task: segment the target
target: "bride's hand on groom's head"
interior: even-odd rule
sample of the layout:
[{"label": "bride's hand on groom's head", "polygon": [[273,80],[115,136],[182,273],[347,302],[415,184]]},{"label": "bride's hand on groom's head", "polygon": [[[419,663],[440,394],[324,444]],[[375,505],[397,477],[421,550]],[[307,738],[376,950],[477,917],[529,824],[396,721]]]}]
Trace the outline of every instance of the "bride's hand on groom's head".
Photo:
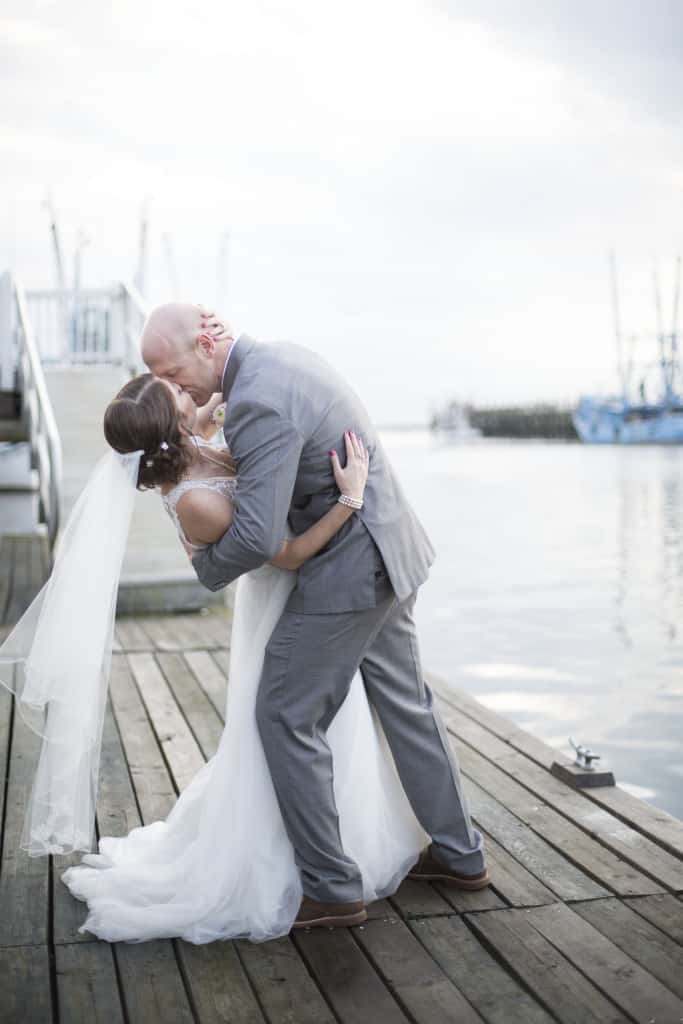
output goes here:
[{"label": "bride's hand on groom's head", "polygon": [[210,333],[215,341],[221,341],[229,339],[233,337],[232,330],[229,325],[220,319],[215,312],[207,310],[203,306],[197,305],[200,312],[201,321],[200,326],[202,331]]}]

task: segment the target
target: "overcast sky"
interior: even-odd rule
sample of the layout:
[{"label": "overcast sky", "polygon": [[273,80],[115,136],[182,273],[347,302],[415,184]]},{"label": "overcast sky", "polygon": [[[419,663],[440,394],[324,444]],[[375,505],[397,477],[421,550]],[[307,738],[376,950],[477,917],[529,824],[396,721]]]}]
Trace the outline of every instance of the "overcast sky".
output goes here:
[{"label": "overcast sky", "polygon": [[[43,198],[53,192],[70,274],[77,231],[91,239],[84,255],[84,284],[97,285],[134,274],[141,205],[150,196],[149,301],[174,298],[162,235],[170,239],[181,298],[216,304],[237,326],[261,338],[289,338],[318,349],[348,374],[379,422],[419,422],[446,396],[484,403],[576,399],[582,392],[614,389],[615,367],[607,254],[617,249],[625,333],[638,334],[642,358],[655,358],[652,264],[659,265],[669,330],[675,255],[680,251],[683,200],[683,3],[673,0],[448,0],[242,1],[115,0],[107,5],[76,0],[4,0],[0,17],[2,93],[0,266],[13,266],[28,287],[51,285],[55,278]],[[227,264],[221,276],[219,255],[227,231]]]}]

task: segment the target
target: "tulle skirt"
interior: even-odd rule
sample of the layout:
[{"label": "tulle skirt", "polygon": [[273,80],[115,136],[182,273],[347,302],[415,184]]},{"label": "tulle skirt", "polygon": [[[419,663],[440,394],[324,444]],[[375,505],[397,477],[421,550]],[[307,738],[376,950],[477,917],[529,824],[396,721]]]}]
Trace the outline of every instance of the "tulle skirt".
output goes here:
[{"label": "tulle skirt", "polygon": [[[270,776],[255,719],[255,702],[267,643],[295,582],[295,574],[266,565],[239,578],[233,620],[225,726],[217,751],[184,788],[166,819],[135,828],[126,837],[100,837],[97,853],[83,855],[81,863],[64,871],[61,878],[75,897],[88,903],[88,915],[78,931],[87,931],[104,940],[137,942],[162,937],[178,937],[195,944],[240,937],[260,942],[289,932],[302,898],[301,883]],[[380,722],[367,700],[360,673],[355,674],[346,698],[326,735],[334,758],[334,786],[344,850],[359,865],[367,903],[393,893],[429,839],[416,819],[402,787]]]}]

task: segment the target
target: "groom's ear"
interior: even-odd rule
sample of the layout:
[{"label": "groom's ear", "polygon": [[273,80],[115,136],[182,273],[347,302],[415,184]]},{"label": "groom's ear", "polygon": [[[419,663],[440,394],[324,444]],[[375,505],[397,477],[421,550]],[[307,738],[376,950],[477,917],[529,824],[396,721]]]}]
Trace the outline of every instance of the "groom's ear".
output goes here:
[{"label": "groom's ear", "polygon": [[215,339],[209,332],[203,331],[198,334],[196,340],[196,347],[200,350],[202,354],[212,358],[215,350]]}]

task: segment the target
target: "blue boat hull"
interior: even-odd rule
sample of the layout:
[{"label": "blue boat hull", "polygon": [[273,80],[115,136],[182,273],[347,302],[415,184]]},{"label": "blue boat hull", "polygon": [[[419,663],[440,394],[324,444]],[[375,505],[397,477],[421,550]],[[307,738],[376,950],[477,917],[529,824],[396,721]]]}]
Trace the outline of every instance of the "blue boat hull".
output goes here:
[{"label": "blue boat hull", "polygon": [[656,405],[626,405],[618,400],[595,399],[586,397],[581,399],[571,416],[579,438],[585,443],[596,444],[683,444],[683,405],[676,405],[668,408]]}]

